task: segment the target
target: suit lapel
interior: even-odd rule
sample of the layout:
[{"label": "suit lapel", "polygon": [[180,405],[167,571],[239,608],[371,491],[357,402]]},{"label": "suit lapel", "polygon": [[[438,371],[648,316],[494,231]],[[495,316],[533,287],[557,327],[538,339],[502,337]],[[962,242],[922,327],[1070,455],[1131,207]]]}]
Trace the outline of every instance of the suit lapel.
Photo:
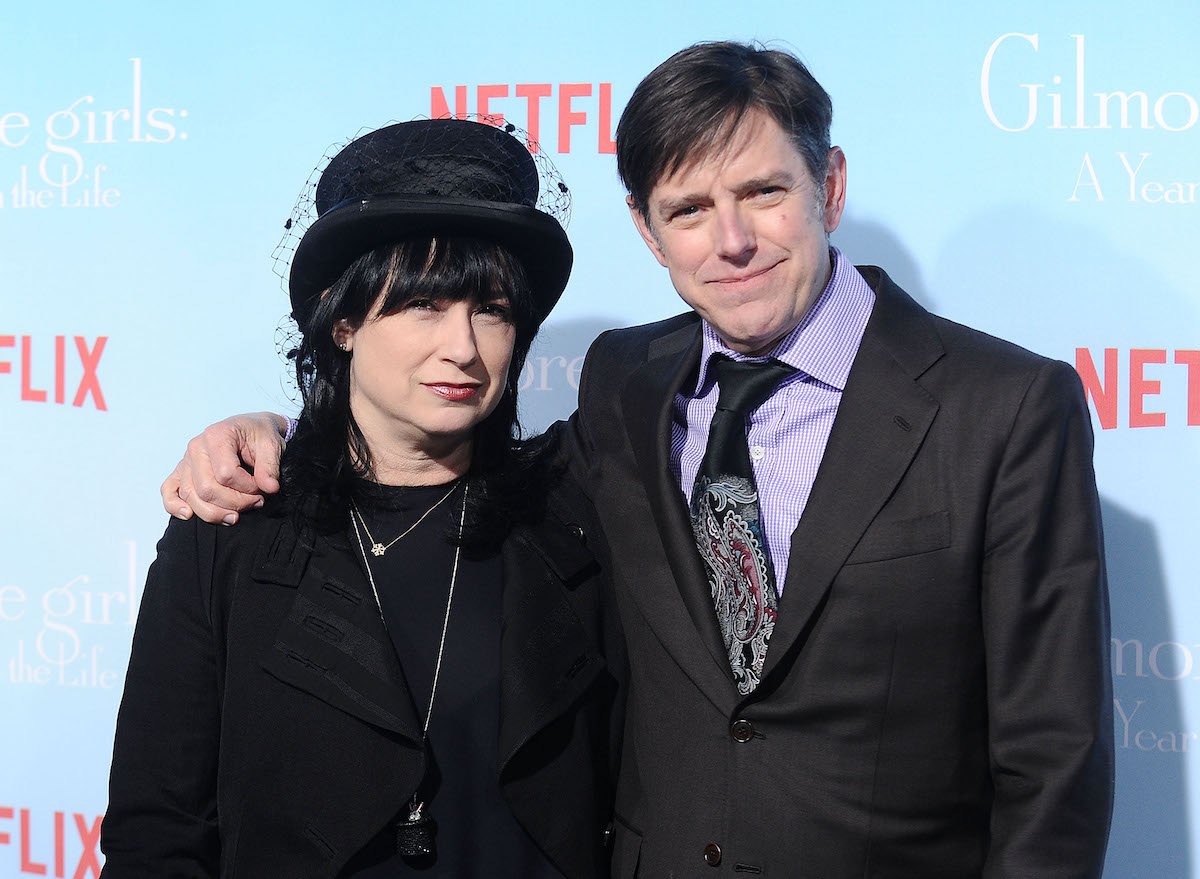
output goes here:
[{"label": "suit lapel", "polygon": [[[400,735],[419,745],[422,739],[421,727],[401,669],[370,587],[346,540],[338,537],[316,537],[310,550],[287,523],[283,523],[275,539],[265,541],[252,577],[258,582],[295,588],[295,598],[276,635],[274,644],[262,662],[265,669],[281,680],[365,722]],[[296,563],[299,557],[307,557],[307,563]]]},{"label": "suit lapel", "polygon": [[876,292],[876,303],[850,374],[806,509],[792,537],[785,586],[764,667],[764,680],[784,661],[805,635],[846,558],[892,493],[915,456],[940,406],[916,380],[944,351],[923,310],[878,269],[865,266],[860,270]]},{"label": "suit lapel", "polygon": [[[624,420],[638,466],[640,485],[644,487],[665,555],[644,559],[646,589],[631,590],[644,616],[662,643],[680,658],[681,665],[718,708],[728,710],[736,693],[724,643],[715,614],[708,579],[694,541],[688,510],[670,464],[671,430],[674,395],[694,378],[701,347],[700,323],[691,324],[652,343],[646,362],[630,376],[623,389]],[[692,631],[679,628],[673,595],[666,592],[673,581],[692,624]],[[692,648],[698,637],[712,660],[697,667]],[[631,516],[637,515],[637,503],[630,503]]]}]

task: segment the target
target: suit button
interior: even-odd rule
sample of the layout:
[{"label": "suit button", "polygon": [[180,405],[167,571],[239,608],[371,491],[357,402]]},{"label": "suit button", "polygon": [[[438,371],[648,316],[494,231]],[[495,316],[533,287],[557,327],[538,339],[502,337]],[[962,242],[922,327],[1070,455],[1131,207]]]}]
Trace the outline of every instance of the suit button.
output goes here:
[{"label": "suit button", "polygon": [[754,727],[750,721],[743,719],[737,719],[731,726],[731,734],[735,741],[742,743],[747,743],[754,737]]},{"label": "suit button", "polygon": [[708,843],[703,850],[703,856],[705,863],[711,866],[717,866],[721,863],[722,854],[720,846],[715,843]]}]

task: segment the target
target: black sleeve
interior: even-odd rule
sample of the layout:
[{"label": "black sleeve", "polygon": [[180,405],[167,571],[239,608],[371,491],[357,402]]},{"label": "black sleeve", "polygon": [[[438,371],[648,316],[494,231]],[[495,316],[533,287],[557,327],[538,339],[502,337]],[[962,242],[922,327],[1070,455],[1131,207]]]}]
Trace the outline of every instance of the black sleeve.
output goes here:
[{"label": "black sleeve", "polygon": [[150,569],[140,607],[117,725],[110,779],[109,806],[102,826],[101,847],[107,859],[102,877],[217,877],[219,856],[216,792],[220,710],[220,676],[210,608],[212,566],[215,548],[214,528],[201,522],[172,520],[157,547],[158,555]]},{"label": "black sleeve", "polygon": [[1029,386],[1015,420],[988,507],[988,543],[984,566],[984,626],[993,784],[992,839],[984,875],[988,879],[1031,877],[1095,878],[1101,875],[1112,807],[1114,759],[1109,651],[1109,616],[1099,504],[1093,470],[1090,418],[1078,377],[1066,364],[1048,363]]}]

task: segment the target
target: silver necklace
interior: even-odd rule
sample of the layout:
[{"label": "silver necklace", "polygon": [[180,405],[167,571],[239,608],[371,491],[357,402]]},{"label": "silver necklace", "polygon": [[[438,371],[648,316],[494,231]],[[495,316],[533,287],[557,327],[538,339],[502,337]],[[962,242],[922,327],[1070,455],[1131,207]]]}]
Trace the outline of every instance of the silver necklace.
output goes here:
[{"label": "silver necklace", "polygon": [[454,492],[458,486],[456,482],[447,493],[435,503],[410,526],[392,540],[385,545],[376,540],[371,533],[365,519],[356,504],[352,504],[354,514],[356,515],[371,544],[371,553],[375,556],[380,557],[384,555],[389,548],[416,528],[439,506]]},{"label": "silver necklace", "polygon": [[[437,827],[435,821],[423,812],[426,803],[418,801],[415,790],[408,804],[409,817],[396,826],[396,848],[401,857],[422,858],[431,856],[435,850],[434,841]],[[422,731],[422,746],[425,747],[437,689],[460,557],[469,485],[465,483],[456,546],[430,696]],[[352,523],[371,587],[385,630],[387,626],[379,595],[358,523],[352,515]],[[449,493],[421,517],[422,520],[448,497]],[[358,517],[369,539],[370,534],[359,512]],[[374,545],[371,550],[377,557],[383,552],[374,552]],[[412,530],[411,526],[405,533]]]}]

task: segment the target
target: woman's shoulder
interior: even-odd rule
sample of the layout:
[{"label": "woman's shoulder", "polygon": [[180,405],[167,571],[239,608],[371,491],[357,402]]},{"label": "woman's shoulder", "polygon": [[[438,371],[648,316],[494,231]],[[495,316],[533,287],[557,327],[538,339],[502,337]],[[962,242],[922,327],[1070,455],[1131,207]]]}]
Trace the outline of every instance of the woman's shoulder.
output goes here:
[{"label": "woman's shoulder", "polygon": [[514,529],[510,534],[521,539],[567,546],[576,545],[578,549],[586,548],[590,553],[594,548],[592,538],[601,536],[598,519],[590,500],[580,484],[556,454],[553,437],[538,449],[538,456],[526,459],[524,515],[513,520]]},{"label": "woman's shoulder", "polygon": [[283,498],[277,495],[265,497],[263,507],[248,509],[240,512],[237,522],[231,525],[208,523],[196,516],[184,520],[171,518],[157,548],[159,554],[194,556],[202,564],[226,564],[230,562],[245,562],[259,556],[270,546],[283,542],[295,544],[309,539],[298,518]]},{"label": "woman's shoulder", "polygon": [[262,508],[243,511],[234,525],[211,524],[194,517],[188,520],[171,519],[157,547],[157,554],[148,574],[146,591],[159,596],[159,604],[187,608],[218,630],[224,630],[239,603],[248,599],[254,607],[274,593],[270,589],[249,588],[252,584],[269,583],[297,586],[315,549],[311,534],[297,527],[295,519],[279,504],[267,501]]}]

